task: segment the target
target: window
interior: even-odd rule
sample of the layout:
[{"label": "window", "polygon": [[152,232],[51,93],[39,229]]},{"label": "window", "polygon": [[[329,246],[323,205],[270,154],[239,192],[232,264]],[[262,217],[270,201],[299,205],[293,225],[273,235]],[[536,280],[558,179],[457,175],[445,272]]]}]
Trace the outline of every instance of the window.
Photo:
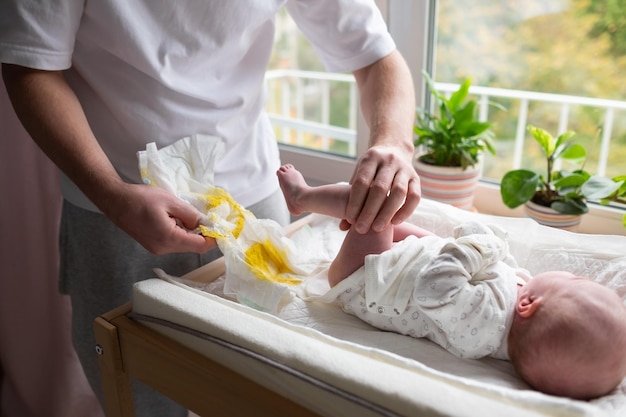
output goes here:
[{"label": "window", "polygon": [[[571,129],[576,132],[575,140],[584,145],[588,152],[585,170],[609,177],[626,174],[626,167],[623,162],[626,155],[626,88],[623,75],[626,68],[626,22],[623,18],[624,0],[609,2],[602,0],[530,0],[523,2],[512,1],[475,0],[470,7],[462,7],[453,0],[429,1],[436,10],[433,20],[436,34],[429,43],[433,77],[441,87],[450,89],[467,77],[471,77],[475,93],[483,103],[482,116],[493,123],[498,153],[495,157],[487,154],[483,177],[483,186],[475,197],[478,210],[504,215],[512,215],[511,211],[502,207],[497,184],[504,173],[512,168],[540,169],[542,152],[526,131],[527,124],[537,125],[557,135]],[[584,216],[581,230],[599,233],[625,233],[622,223],[623,206],[608,207],[592,206],[590,214]],[[486,105],[488,100],[498,101],[507,111],[492,109]]]},{"label": "window", "polygon": [[534,169],[541,158],[540,150],[525,131],[526,124],[538,125],[556,135],[570,129],[577,133],[574,139],[585,146],[589,153],[585,169],[602,175],[613,176],[626,173],[623,162],[626,157],[626,102],[622,101],[626,96],[623,74],[626,69],[626,24],[623,19],[623,9],[616,5],[626,6],[626,1],[607,2],[603,0],[539,0],[515,1],[475,0],[470,7],[462,7],[454,0],[438,0],[434,77],[438,82],[457,83],[470,76],[480,98],[501,103],[507,110],[501,111],[485,106],[483,115],[494,123],[498,153],[496,157],[487,156],[484,177],[498,181],[507,169],[522,166]]},{"label": "window", "polygon": [[[512,212],[501,204],[498,183],[503,173],[512,168],[523,166],[531,169],[539,163],[540,151],[526,131],[528,123],[540,126],[555,134],[568,130],[577,131],[576,137],[590,152],[585,170],[609,176],[626,174],[626,98],[626,26],[623,16],[626,0],[529,0],[522,2],[511,0],[476,0],[469,5],[453,0],[375,0],[387,21],[390,30],[413,75],[418,108],[428,103],[421,72],[425,68],[442,89],[452,90],[466,77],[472,77],[472,92],[483,102],[482,117],[494,123],[498,153],[494,158],[487,154],[483,181],[476,197],[477,208],[484,212],[508,216],[521,214]],[[268,109],[274,122],[281,146],[281,158],[298,166],[312,183],[335,182],[349,179],[356,158],[366,148],[368,131],[358,113],[356,94],[349,74],[326,74],[310,48],[286,14],[279,18],[275,52],[268,74],[269,92]],[[600,233],[614,233],[620,230],[623,208],[595,207],[583,220],[583,229]],[[502,111],[487,105],[488,100],[496,101],[507,109]],[[585,222],[594,222],[590,228],[585,228]]]}]

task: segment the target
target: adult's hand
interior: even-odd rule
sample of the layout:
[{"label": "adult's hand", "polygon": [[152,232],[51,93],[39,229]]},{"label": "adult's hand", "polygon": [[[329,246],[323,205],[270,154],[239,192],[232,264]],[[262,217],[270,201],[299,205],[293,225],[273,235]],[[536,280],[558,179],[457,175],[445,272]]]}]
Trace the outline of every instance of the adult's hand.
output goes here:
[{"label": "adult's hand", "polygon": [[341,228],[349,227],[348,223],[353,225],[357,232],[365,234],[370,228],[376,231],[381,231],[390,224],[399,224],[408,218],[418,205],[421,193],[419,178],[412,165],[411,156],[403,149],[391,146],[373,146],[359,159],[351,180],[352,188],[346,214],[346,222],[342,223]]},{"label": "adult's hand", "polygon": [[217,246],[215,240],[192,232],[198,225],[200,214],[193,206],[160,188],[151,186],[135,184],[124,184],[116,195],[111,197],[102,209],[109,219],[152,253],[158,255],[180,252],[188,252],[203,253]]}]

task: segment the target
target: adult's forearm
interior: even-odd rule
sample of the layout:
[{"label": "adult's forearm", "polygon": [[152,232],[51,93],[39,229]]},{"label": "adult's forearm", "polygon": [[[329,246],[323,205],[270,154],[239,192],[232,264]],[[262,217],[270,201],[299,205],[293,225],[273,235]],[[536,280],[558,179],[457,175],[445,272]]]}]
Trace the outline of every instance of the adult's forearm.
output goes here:
[{"label": "adult's forearm", "polygon": [[110,220],[154,254],[185,252],[203,253],[215,246],[215,241],[187,231],[193,229],[198,225],[199,213],[194,207],[162,189],[138,184],[128,184],[123,182],[100,146],[90,128],[78,99],[60,72],[38,71],[15,66],[3,65],[2,71],[7,89],[17,115],[34,140],[48,156],[87,196]]},{"label": "adult's forearm", "polygon": [[107,190],[113,190],[120,184],[121,180],[100,146],[90,128],[79,101],[59,71],[41,71],[13,65],[2,64],[2,75],[10,98],[17,115],[32,138],[44,152],[100,209],[104,209],[107,199]]},{"label": "adult's forearm", "polygon": [[394,52],[371,65],[355,72],[354,74],[358,84],[361,98],[361,110],[370,129],[370,146],[383,145],[396,146],[406,150],[409,155],[413,153],[412,130],[415,114],[415,99],[412,79],[406,63],[398,51]]},{"label": "adult's forearm", "polygon": [[398,52],[395,51],[386,57],[365,68],[355,71],[355,75],[361,96],[361,110],[370,129],[369,149],[359,157],[350,181],[352,187],[346,214],[346,221],[341,224],[346,229],[348,223],[354,226],[358,233],[366,233],[371,228],[379,233],[391,223],[398,224],[407,219],[419,202],[420,194],[419,179],[412,165],[413,148],[412,135],[415,107],[415,103],[412,80],[405,62]]}]

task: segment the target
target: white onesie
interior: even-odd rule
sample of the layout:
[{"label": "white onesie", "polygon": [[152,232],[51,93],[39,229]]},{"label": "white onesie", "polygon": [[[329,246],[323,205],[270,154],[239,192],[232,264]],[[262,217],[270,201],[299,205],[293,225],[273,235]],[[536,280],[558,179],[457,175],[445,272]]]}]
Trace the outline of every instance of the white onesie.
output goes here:
[{"label": "white onesie", "polygon": [[415,337],[426,337],[461,358],[477,358],[485,356],[508,359],[506,338],[511,325],[513,308],[517,295],[517,285],[530,279],[528,272],[520,268],[510,255],[504,233],[494,227],[488,228],[477,223],[466,223],[454,229],[454,239],[431,236],[420,238],[411,236],[398,243],[390,250],[378,255],[368,255],[363,266],[323,295],[315,296],[315,285],[307,287],[310,298],[328,302],[336,302],[347,312],[378,328]]}]

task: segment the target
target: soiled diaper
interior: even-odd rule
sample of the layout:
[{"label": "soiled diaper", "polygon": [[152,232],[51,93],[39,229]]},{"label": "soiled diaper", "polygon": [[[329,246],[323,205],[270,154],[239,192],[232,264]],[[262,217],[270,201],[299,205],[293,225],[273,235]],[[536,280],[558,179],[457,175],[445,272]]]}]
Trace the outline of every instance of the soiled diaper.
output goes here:
[{"label": "soiled diaper", "polygon": [[197,232],[207,237],[215,238],[220,249],[225,257],[226,266],[225,293],[235,297],[240,302],[258,309],[275,313],[293,297],[291,287],[301,284],[301,278],[311,272],[296,266],[307,262],[298,262],[297,253],[291,240],[284,236],[282,227],[272,220],[258,219],[249,211],[239,205],[226,190],[214,186],[214,163],[223,153],[223,144],[219,138],[205,135],[194,135],[180,140],[171,145],[158,150],[154,143],[148,144],[145,151],[138,152],[139,166],[142,178],[146,184],[161,187],[193,205],[202,214]]}]

